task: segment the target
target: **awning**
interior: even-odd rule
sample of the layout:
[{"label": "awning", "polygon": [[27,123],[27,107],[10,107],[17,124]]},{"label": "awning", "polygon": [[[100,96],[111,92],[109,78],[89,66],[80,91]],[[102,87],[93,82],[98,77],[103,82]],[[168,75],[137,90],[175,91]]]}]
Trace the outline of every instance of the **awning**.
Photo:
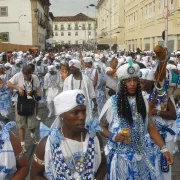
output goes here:
[{"label": "awning", "polygon": [[102,39],[104,38],[97,40],[98,45],[99,44],[105,44],[112,45],[117,44],[117,37],[112,37],[114,38],[106,38]]}]

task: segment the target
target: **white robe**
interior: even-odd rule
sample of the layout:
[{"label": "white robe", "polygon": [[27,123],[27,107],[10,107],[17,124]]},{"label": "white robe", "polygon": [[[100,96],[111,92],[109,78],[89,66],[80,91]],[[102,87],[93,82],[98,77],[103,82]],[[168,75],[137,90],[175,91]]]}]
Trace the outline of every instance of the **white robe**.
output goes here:
[{"label": "white robe", "polygon": [[[88,77],[88,76],[82,74],[81,90],[84,90],[87,102],[88,102],[87,105],[87,119],[90,118],[92,118],[92,111],[90,107],[92,107],[91,104],[90,99],[96,98],[96,97],[93,85],[91,81]],[[70,75],[65,79],[64,84],[63,91],[72,90],[72,77],[73,79],[73,89],[79,89],[80,85],[80,80],[75,80],[73,77],[73,75]]]},{"label": "white robe", "polygon": [[[66,160],[73,157],[71,156],[73,155],[75,158],[80,151],[81,147],[81,142],[76,141],[74,140],[68,139],[66,138],[67,143],[68,143],[69,148],[68,149],[66,142],[63,140],[61,143],[60,147],[62,151],[63,156]],[[48,180],[54,180],[50,178],[52,177],[47,175],[53,172],[54,177],[56,177],[56,173],[53,161],[51,150],[50,139],[48,138],[46,143],[45,152],[45,160],[44,158],[45,166],[45,175]],[[100,165],[101,161],[101,154],[99,141],[97,137],[95,137],[95,156],[94,161],[95,159],[93,170],[93,172],[97,172],[98,169]],[[89,134],[87,133],[85,140],[83,143],[83,152],[86,153],[87,151],[88,144],[89,140]],[[78,174],[76,171],[73,175],[72,173],[73,178],[76,179],[77,179],[79,175]],[[71,152],[70,153],[69,149],[70,148]],[[71,165],[73,165],[72,163]],[[67,180],[69,180],[68,178]]]}]

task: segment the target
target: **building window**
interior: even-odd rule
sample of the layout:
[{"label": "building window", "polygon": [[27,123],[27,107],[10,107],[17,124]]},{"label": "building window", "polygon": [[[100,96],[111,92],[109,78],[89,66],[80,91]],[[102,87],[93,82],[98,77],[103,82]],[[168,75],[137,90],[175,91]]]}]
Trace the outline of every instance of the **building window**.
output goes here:
[{"label": "building window", "polygon": [[71,41],[68,41],[68,44],[71,44]]},{"label": "building window", "polygon": [[90,29],[92,28],[91,24],[88,24],[88,29],[92,30]]},{"label": "building window", "polygon": [[71,36],[71,32],[68,32],[68,36]]},{"label": "building window", "polygon": [[159,10],[159,14],[162,14],[164,5],[164,0],[159,0],[159,8],[158,6]]},{"label": "building window", "polygon": [[64,36],[64,32],[61,32],[61,36]]},{"label": "building window", "polygon": [[169,4],[170,10],[172,10],[174,9],[174,0],[170,0],[170,6]]},{"label": "building window", "polygon": [[78,23],[76,23],[75,26],[75,30],[76,30],[80,29],[78,27]]},{"label": "building window", "polygon": [[0,7],[0,15],[1,17],[5,17],[8,16],[8,7]]},{"label": "building window", "polygon": [[61,41],[61,44],[64,44],[64,41]]},{"label": "building window", "polygon": [[78,36],[78,32],[75,32],[75,36]]},{"label": "building window", "polygon": [[78,41],[75,41],[76,44],[78,44]]},{"label": "building window", "polygon": [[82,30],[85,30],[86,29],[85,24],[82,24]]},{"label": "building window", "polygon": [[55,25],[55,26],[54,30],[58,30],[58,25]]},{"label": "building window", "polygon": [[91,36],[91,32],[89,32],[89,36]]},{"label": "building window", "polygon": [[68,30],[71,30],[71,24],[68,24]]},{"label": "building window", "polygon": [[58,36],[58,33],[56,31],[55,36]]},{"label": "building window", "polygon": [[61,30],[64,30],[64,25],[61,25]]},{"label": "building window", "polygon": [[9,42],[9,32],[1,32],[0,35],[0,40],[3,42]]}]

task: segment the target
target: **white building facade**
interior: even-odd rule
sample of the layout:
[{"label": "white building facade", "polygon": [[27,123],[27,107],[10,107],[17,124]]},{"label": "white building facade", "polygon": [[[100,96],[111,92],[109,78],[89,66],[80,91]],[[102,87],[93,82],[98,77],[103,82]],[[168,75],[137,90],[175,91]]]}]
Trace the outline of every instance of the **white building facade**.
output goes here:
[{"label": "white building facade", "polygon": [[6,42],[14,44],[28,45],[32,45],[32,23],[31,8],[31,4],[30,0],[6,0],[4,1],[0,0],[0,32],[3,37],[5,37],[4,40]]},{"label": "white building facade", "polygon": [[63,17],[65,16],[56,17],[54,18],[53,25],[54,36],[53,38],[58,44],[62,44],[81,45],[87,43],[91,44],[95,43],[96,34],[95,29],[95,19],[89,17],[81,13],[74,16],[69,16]]},{"label": "white building facade", "polygon": [[19,45],[29,45],[37,47],[40,49],[45,49],[45,45],[46,39],[50,36],[52,36],[52,31],[51,34],[48,30],[49,22],[49,8],[50,4],[49,0],[0,0],[0,35],[3,36],[3,43],[9,43]]},{"label": "white building facade", "polygon": [[107,44],[110,46],[117,45],[116,49],[123,49],[125,48],[124,33],[125,24],[124,21],[124,0],[99,0],[97,6],[97,20],[98,24],[97,29],[98,44]]},{"label": "white building facade", "polygon": [[[162,34],[165,29],[165,18],[163,18],[163,10],[165,6],[165,0],[99,0],[97,4],[97,9],[98,13],[97,17],[98,23],[97,34],[98,32],[98,38],[101,38],[98,43],[114,44],[117,44],[117,49],[121,49],[134,50],[138,48],[142,50],[153,50],[156,45],[160,45],[164,46],[164,41],[162,37]],[[168,14],[169,14],[168,21],[168,34],[167,47],[169,52],[176,51],[180,49],[180,0],[167,0]]]}]

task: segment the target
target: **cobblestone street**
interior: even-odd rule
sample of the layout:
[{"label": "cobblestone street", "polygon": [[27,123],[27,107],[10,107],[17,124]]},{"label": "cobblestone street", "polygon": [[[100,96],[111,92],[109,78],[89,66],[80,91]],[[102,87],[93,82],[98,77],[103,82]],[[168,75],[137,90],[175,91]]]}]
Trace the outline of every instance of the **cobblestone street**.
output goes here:
[{"label": "cobblestone street", "polygon": [[[45,105],[46,104],[40,104],[39,113],[39,117],[41,117],[43,123],[49,127],[50,127],[52,123],[55,118],[56,117],[48,118],[47,119],[48,114],[48,110]],[[27,129],[26,134],[26,147],[28,151],[27,150],[27,154],[29,161],[30,165],[32,160],[32,159],[36,146],[32,144],[31,137],[30,138],[30,133]],[[180,155],[176,155],[175,158],[175,164],[173,166],[173,176],[172,180],[180,180]],[[10,120],[15,120],[15,117],[14,110],[11,115]],[[18,133],[16,128],[13,128],[13,132],[18,136]],[[41,121],[36,121],[38,129],[39,129],[39,122]],[[25,179],[28,180],[30,179],[29,176]],[[38,137],[38,130],[36,133]]]}]

